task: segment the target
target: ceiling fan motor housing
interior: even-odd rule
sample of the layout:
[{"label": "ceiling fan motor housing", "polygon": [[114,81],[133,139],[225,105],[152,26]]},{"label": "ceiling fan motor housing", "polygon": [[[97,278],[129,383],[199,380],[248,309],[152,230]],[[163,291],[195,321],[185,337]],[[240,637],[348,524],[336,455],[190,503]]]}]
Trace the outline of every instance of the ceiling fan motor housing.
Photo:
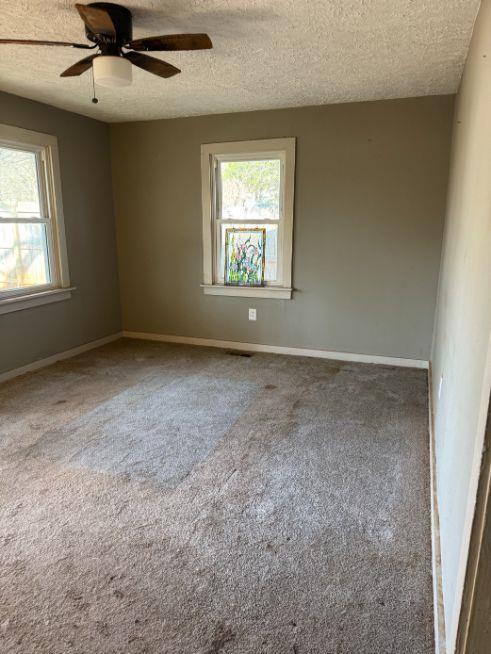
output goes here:
[{"label": "ceiling fan motor housing", "polygon": [[[125,7],[117,4],[106,2],[93,2],[87,6],[105,10],[109,14],[117,33],[116,40],[116,45],[121,46],[126,44],[133,40],[132,25],[132,12]],[[86,26],[85,30],[87,38],[91,41],[99,44],[101,41],[101,37],[95,34]]]}]

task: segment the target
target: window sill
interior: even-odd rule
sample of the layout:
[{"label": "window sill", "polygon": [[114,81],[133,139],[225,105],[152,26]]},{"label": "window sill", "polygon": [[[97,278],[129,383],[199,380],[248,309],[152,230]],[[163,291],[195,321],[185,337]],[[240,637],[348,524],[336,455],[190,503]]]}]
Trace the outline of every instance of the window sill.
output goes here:
[{"label": "window sill", "polygon": [[76,290],[74,286],[69,288],[63,288],[46,290],[12,297],[5,297],[0,300],[0,315],[11,312],[60,301],[70,299],[72,290]]},{"label": "window sill", "polygon": [[236,286],[213,284],[214,285],[205,284],[200,285],[203,289],[205,295],[231,296],[253,298],[286,299],[291,299],[293,289],[289,288],[269,286],[265,287],[240,287]]}]

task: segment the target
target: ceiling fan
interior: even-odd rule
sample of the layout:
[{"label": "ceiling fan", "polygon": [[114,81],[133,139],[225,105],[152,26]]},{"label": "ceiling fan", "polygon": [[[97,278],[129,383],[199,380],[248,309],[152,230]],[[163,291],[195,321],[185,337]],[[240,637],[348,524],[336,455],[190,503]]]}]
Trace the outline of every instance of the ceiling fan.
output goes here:
[{"label": "ceiling fan", "polygon": [[80,75],[92,67],[95,83],[109,87],[118,87],[132,84],[132,65],[164,78],[168,78],[181,72],[178,68],[166,62],[141,53],[151,51],[171,51],[208,49],[213,47],[208,34],[180,34],[156,36],[133,40],[131,11],[120,5],[107,2],[95,2],[87,5],[79,4],[74,5],[85,25],[86,38],[95,45],[56,41],[9,39],[0,39],[0,44],[21,44],[32,45],[65,46],[81,49],[98,49],[96,53],[83,58],[61,73],[61,77],[71,77]]}]

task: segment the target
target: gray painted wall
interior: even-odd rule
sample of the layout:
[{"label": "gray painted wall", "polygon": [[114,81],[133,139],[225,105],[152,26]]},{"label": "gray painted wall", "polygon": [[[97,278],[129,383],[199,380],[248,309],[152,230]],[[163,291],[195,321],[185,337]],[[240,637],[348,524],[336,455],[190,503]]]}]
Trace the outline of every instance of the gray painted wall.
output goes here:
[{"label": "gray painted wall", "polygon": [[[128,330],[422,359],[429,358],[442,236],[454,97],[445,96],[187,118],[111,125],[113,169],[124,329]],[[200,148],[201,143],[279,137],[297,137],[293,285],[297,289],[292,300],[257,300],[202,295],[202,276]],[[247,321],[247,308],[256,306],[258,311],[257,323]]]},{"label": "gray painted wall", "polygon": [[[448,652],[454,652],[482,452],[491,382],[491,127],[490,117],[491,93],[491,1],[484,0],[475,27],[456,107],[453,149],[441,276],[432,360],[438,497],[440,512],[443,588]],[[440,398],[438,391],[443,377]]]},{"label": "gray painted wall", "polygon": [[11,125],[58,136],[65,224],[71,284],[77,287],[70,300],[0,315],[0,373],[119,331],[121,327],[113,208],[111,186],[109,127],[103,123],[32,101],[0,93],[0,123]]}]

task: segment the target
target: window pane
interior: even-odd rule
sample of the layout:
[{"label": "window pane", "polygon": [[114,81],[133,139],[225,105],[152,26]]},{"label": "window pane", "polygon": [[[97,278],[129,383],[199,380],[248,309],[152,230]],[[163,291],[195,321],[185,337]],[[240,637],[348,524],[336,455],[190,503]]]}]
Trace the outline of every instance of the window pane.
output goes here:
[{"label": "window pane", "polygon": [[269,160],[220,162],[219,168],[221,196],[218,200],[220,211],[219,217],[226,220],[278,220],[280,216],[280,193],[281,163],[279,159],[271,159]]},{"label": "window pane", "polygon": [[40,206],[38,186],[36,155],[34,153],[0,147],[0,218],[11,217],[40,217]]},{"label": "window pane", "polygon": [[273,282],[277,281],[277,256],[278,234],[278,226],[267,224],[237,224],[229,223],[225,224],[221,223],[221,241],[219,265],[219,279],[223,279],[225,262],[225,229],[233,227],[240,227],[255,228],[264,227],[266,230],[265,253],[265,271],[264,280],[267,282]]},{"label": "window pane", "polygon": [[45,224],[11,223],[0,223],[0,291],[5,290],[45,284],[50,282],[47,250],[46,229]]}]

